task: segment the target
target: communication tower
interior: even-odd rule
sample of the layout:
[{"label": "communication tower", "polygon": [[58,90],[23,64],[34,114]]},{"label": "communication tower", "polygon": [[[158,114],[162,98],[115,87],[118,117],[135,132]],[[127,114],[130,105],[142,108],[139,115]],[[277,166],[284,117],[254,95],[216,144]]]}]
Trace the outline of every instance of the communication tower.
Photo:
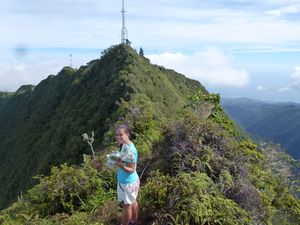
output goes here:
[{"label": "communication tower", "polygon": [[122,0],[122,12],[121,10],[122,16],[122,23],[121,38],[121,43],[123,44],[130,45],[130,43],[128,39],[128,34],[125,23],[125,12],[126,14],[124,0]]}]

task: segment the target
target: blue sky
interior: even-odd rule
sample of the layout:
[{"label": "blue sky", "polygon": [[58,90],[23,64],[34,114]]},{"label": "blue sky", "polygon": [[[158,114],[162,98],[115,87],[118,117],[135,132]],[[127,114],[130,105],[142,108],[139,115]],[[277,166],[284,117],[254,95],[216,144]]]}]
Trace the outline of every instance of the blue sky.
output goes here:
[{"label": "blue sky", "polygon": [[[142,47],[146,55],[153,63],[177,70],[188,77],[199,80],[210,92],[219,93],[224,97],[248,97],[264,100],[300,102],[300,0],[208,0],[204,1],[198,0],[125,0],[126,8],[126,23],[128,31],[128,36],[134,48]],[[6,1],[2,0],[0,6],[0,25],[2,29],[0,37],[0,91],[15,91],[21,84],[37,84],[51,74],[57,74],[63,66],[70,65],[70,54],[72,54],[72,66],[78,68],[91,60],[100,57],[102,50],[120,42],[121,36],[121,0],[38,0],[14,0]]]}]

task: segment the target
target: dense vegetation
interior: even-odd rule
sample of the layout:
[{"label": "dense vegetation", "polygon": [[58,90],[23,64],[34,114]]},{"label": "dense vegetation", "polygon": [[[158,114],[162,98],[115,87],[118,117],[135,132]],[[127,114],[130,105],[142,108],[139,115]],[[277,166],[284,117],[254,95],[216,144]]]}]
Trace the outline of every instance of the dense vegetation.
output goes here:
[{"label": "dense vegetation", "polygon": [[300,104],[294,103],[277,103],[258,101],[247,99],[224,99],[222,103],[225,109],[232,118],[233,118],[248,131],[260,137],[271,140],[276,143],[280,143],[284,149],[296,159],[300,159],[300,135],[299,131],[300,125]]},{"label": "dense vegetation", "polygon": [[[288,157],[271,146],[265,146],[262,150],[250,140],[237,140],[236,136],[214,121],[214,109],[222,110],[219,106],[209,102],[195,106],[194,101],[185,107],[176,121],[168,121],[163,118],[158,119],[153,109],[153,104],[142,95],[128,101],[123,101],[118,112],[119,118],[116,124],[128,122],[134,131],[135,137],[134,141],[140,150],[139,173],[141,175],[142,185],[139,198],[141,208],[140,217],[140,224],[273,224],[298,224],[300,217],[300,202],[293,196],[289,168]],[[53,167],[50,176],[39,176],[40,183],[30,190],[10,207],[2,211],[0,218],[4,224],[42,224],[92,224],[96,225],[105,224],[117,224],[120,216],[120,209],[117,205],[115,189],[116,185],[116,170],[108,169],[105,164],[106,160],[106,153],[115,148],[113,141],[113,128],[106,133],[105,138],[107,144],[94,160],[85,155],[83,164],[79,166],[69,166]],[[224,117],[222,121],[228,120]]]},{"label": "dense vegetation", "polygon": [[61,72],[55,76],[51,75],[35,87],[29,85],[23,86],[15,93],[0,93],[0,205],[0,209],[6,206],[10,201],[15,200],[20,193],[25,191],[37,182],[30,177],[40,174],[49,174],[51,166],[58,166],[64,163],[73,164],[78,164],[82,162],[82,154],[90,152],[81,138],[82,133],[94,131],[96,139],[95,145],[99,148],[105,144],[104,135],[117,120],[119,116],[117,112],[122,101],[127,101],[142,92],[145,99],[151,103],[158,118],[164,115],[171,117],[176,114],[177,109],[182,107],[191,93],[201,90],[206,92],[199,82],[187,79],[174,71],[151,65],[146,58],[140,56],[132,49],[126,46],[119,45],[106,50],[101,58],[90,62],[77,70],[69,67],[63,68]]},{"label": "dense vegetation", "polygon": [[[48,176],[37,176],[38,184],[19,197],[17,202],[0,212],[0,221],[5,225],[33,224],[38,225],[52,225],[56,224],[83,225],[119,224],[120,210],[116,202],[116,170],[106,167],[106,154],[112,150],[116,149],[114,141],[114,127],[125,122],[132,128],[133,140],[139,151],[140,157],[138,167],[142,185],[139,196],[140,208],[140,224],[188,224],[192,225],[201,224],[276,224],[280,225],[297,224],[300,220],[300,202],[295,196],[298,186],[292,175],[295,161],[271,145],[258,146],[247,137],[226,115],[220,105],[220,96],[207,93],[199,83],[189,80],[174,72],[148,64],[146,59],[137,55],[133,50],[121,45],[108,50],[96,64],[113,54],[113,57],[105,63],[111,63],[120,55],[125,54],[130,63],[120,69],[116,77],[126,80],[122,85],[124,91],[115,104],[113,109],[105,121],[106,128],[101,134],[86,118],[85,131],[96,130],[96,158],[84,155],[83,162],[74,165],[72,161],[58,166],[53,166]],[[82,145],[82,152],[87,152],[79,132],[73,136],[78,139],[79,146],[60,146],[60,151],[71,151]],[[140,77],[138,71],[150,71]]]}]

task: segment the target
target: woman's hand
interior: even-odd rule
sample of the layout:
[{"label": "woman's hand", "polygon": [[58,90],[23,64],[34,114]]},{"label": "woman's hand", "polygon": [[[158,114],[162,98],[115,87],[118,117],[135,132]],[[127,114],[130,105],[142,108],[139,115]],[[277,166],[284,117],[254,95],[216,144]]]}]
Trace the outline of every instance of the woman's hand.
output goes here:
[{"label": "woman's hand", "polygon": [[125,163],[121,161],[116,160],[115,163],[117,166],[123,169],[125,167]]}]

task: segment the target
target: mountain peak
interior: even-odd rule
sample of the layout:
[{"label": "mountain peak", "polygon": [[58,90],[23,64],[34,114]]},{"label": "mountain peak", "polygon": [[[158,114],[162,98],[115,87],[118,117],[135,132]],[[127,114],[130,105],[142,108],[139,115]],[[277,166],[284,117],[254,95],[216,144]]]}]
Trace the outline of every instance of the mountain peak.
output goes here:
[{"label": "mountain peak", "polygon": [[24,94],[24,93],[33,91],[35,87],[34,85],[22,85],[16,92],[15,94],[17,95]]},{"label": "mountain peak", "polygon": [[99,63],[104,61],[106,63],[105,64],[110,62],[107,61],[113,61],[115,65],[120,63],[120,66],[125,66],[131,63],[136,62],[140,63],[143,62],[150,63],[150,60],[146,58],[141,56],[131,47],[127,45],[123,44],[118,44],[120,45],[114,45],[102,51],[102,56],[100,60],[98,61]]},{"label": "mountain peak", "polygon": [[[82,154],[87,152],[80,135],[85,132],[94,130],[98,146],[103,146],[105,135],[121,115],[119,115],[120,107],[120,102],[129,102],[140,98],[148,102],[157,118],[164,117],[170,118],[178,113],[188,101],[188,97],[199,91],[207,93],[203,86],[197,81],[186,78],[185,76],[174,71],[150,64],[149,60],[141,56],[131,47],[124,45],[117,45],[104,50],[101,58],[93,60],[76,70],[70,67],[65,67],[56,75],[52,75],[39,83],[36,87],[30,86],[21,86],[17,93],[29,92],[26,96],[19,95],[2,101],[0,109],[0,140],[0,151],[3,157],[0,157],[0,166],[1,164],[0,179],[4,182],[0,187],[0,193],[6,193],[13,189],[10,196],[0,195],[0,209],[19,194],[21,189],[25,190],[34,183],[30,178],[37,174],[47,174],[51,166],[65,163],[74,164],[82,162]],[[7,176],[7,174],[14,174],[13,178]],[[11,182],[5,182],[8,178]]]}]

